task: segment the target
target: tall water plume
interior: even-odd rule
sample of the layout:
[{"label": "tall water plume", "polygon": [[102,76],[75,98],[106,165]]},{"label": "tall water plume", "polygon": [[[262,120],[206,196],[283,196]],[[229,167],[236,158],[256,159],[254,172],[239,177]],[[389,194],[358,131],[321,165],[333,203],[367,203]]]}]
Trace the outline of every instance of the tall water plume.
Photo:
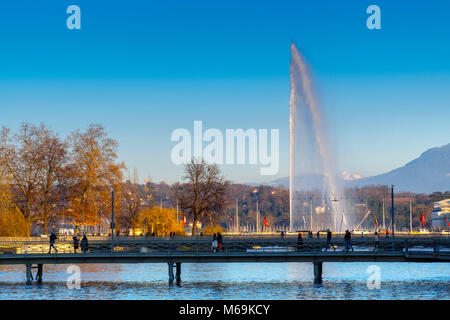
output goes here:
[{"label": "tall water plume", "polygon": [[348,219],[345,215],[345,199],[337,183],[334,162],[330,154],[323,118],[322,111],[313,93],[311,77],[304,59],[293,42],[290,48],[291,53],[290,68],[290,228],[292,232],[299,228],[311,230],[330,229],[339,232],[347,223]]}]

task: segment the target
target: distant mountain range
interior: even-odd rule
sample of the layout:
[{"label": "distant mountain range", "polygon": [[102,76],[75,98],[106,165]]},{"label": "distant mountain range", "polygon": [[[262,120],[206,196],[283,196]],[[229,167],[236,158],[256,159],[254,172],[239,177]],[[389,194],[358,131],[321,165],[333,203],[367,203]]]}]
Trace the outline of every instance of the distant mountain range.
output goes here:
[{"label": "distant mountain range", "polygon": [[[349,187],[356,186],[358,187],[370,185],[394,185],[396,191],[406,191],[418,193],[431,193],[437,191],[450,191],[450,143],[439,148],[432,148],[421,154],[421,156],[413,160],[402,167],[380,175],[355,179],[354,176],[350,180],[347,172],[338,178],[343,185]],[[323,176],[319,174],[307,174],[297,177],[297,188],[304,189],[308,189],[321,188],[323,181]],[[285,177],[273,181],[267,184],[274,186],[281,185],[289,187],[289,178]]]}]

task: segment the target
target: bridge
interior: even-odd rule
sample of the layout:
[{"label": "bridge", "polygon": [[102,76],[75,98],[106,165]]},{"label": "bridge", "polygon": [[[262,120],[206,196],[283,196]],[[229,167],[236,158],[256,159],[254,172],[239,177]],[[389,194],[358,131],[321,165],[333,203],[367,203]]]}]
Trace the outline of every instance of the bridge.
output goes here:
[{"label": "bridge", "polygon": [[344,240],[340,238],[333,239],[331,247],[327,246],[326,239],[304,239],[300,244],[296,236],[287,236],[283,238],[279,236],[258,237],[224,236],[222,243],[222,248],[215,252],[211,250],[212,237],[198,237],[178,236],[174,238],[164,237],[138,237],[134,239],[125,236],[114,240],[94,237],[89,241],[88,251],[74,253],[73,243],[70,238],[56,240],[57,253],[48,253],[49,243],[40,239],[31,241],[0,240],[0,264],[21,264],[26,266],[27,285],[33,281],[32,269],[38,269],[35,277],[38,283],[42,283],[44,264],[126,263],[168,263],[169,284],[175,281],[179,284],[181,280],[181,263],[216,263],[251,262],[255,263],[270,262],[312,262],[314,266],[314,283],[322,283],[322,266],[324,262],[450,262],[450,238],[382,238],[376,247],[373,238],[361,237],[352,239],[353,251],[346,250]]}]

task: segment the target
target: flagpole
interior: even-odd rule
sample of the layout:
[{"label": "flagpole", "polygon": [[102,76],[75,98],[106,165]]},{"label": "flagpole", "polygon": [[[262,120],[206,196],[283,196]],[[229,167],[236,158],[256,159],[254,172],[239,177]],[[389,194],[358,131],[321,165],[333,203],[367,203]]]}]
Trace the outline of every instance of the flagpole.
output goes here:
[{"label": "flagpole", "polygon": [[410,201],[410,233],[412,233],[412,207],[411,198]]},{"label": "flagpole", "polygon": [[256,233],[259,233],[259,222],[260,224],[259,220],[260,216],[259,218],[259,202],[257,198],[256,209]]},{"label": "flagpole", "polygon": [[396,237],[395,236],[395,215],[394,198],[394,185],[392,185],[391,188],[391,203],[392,201],[391,208],[391,216],[392,234],[392,238]]},{"label": "flagpole", "polygon": [[235,213],[236,211],[235,222],[236,228],[236,232],[239,233],[239,218],[238,214],[239,216],[238,207],[238,199],[236,199],[236,209]]}]

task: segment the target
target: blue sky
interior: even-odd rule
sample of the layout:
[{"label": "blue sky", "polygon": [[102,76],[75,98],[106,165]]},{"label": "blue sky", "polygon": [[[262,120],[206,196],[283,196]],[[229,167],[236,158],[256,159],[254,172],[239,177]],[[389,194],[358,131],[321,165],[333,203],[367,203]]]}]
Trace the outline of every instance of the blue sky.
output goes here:
[{"label": "blue sky", "polygon": [[[193,129],[193,120],[202,120],[204,128],[275,128],[280,129],[280,173],[274,177],[259,176],[259,166],[223,166],[226,176],[235,182],[261,182],[288,175],[289,103],[289,45],[293,39],[311,66],[318,98],[324,109],[338,169],[368,175],[379,174],[403,165],[429,148],[450,143],[450,26],[448,22],[450,3],[443,0],[411,1],[152,1],[1,1],[0,6],[0,124],[15,128],[23,121],[44,122],[63,136],[78,128],[85,129],[89,123],[100,123],[120,143],[119,156],[131,170],[137,166],[141,180],[149,175],[153,180],[173,182],[181,178],[182,168],[170,163],[170,150],[175,144],[169,140],[173,130],[179,128]],[[81,7],[82,30],[66,29],[66,8],[72,3]],[[366,9],[371,3],[381,7],[381,30],[368,30]]]}]

